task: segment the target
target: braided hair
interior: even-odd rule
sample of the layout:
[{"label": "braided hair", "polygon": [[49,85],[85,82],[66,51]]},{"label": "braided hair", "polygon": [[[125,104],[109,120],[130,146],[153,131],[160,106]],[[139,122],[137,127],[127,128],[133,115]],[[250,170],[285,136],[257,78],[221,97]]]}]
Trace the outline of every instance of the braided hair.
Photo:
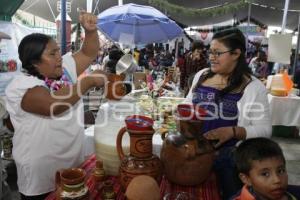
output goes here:
[{"label": "braided hair", "polygon": [[51,37],[44,34],[37,33],[33,33],[33,34],[28,35],[23,38],[18,48],[19,58],[22,63],[22,67],[25,72],[42,80],[46,79],[45,78],[44,76],[40,74],[36,67],[33,65],[40,61],[44,50],[49,41],[53,39]]}]

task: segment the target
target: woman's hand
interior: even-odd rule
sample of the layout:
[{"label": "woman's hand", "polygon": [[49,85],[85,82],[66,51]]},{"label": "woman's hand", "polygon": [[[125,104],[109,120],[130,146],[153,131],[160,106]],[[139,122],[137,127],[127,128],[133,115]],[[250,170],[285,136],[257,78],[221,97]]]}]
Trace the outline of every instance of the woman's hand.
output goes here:
[{"label": "woman's hand", "polygon": [[97,30],[97,17],[94,15],[90,13],[84,12],[86,11],[80,11],[79,20],[80,24],[81,24],[85,31],[85,37],[82,45],[81,46],[80,50],[73,54],[73,58],[75,59],[76,66],[76,70],[78,75],[83,73],[93,62],[97,57],[97,54],[99,50],[100,45],[99,38]]},{"label": "woman's hand", "polygon": [[234,137],[233,129],[230,125],[230,127],[221,127],[207,132],[203,135],[206,139],[210,140],[214,140],[218,142],[214,144],[215,148],[217,148],[221,146],[222,144],[231,139]]},{"label": "woman's hand", "polygon": [[92,32],[96,30],[97,30],[97,16],[94,15],[90,13],[88,13],[84,11],[80,11],[79,20],[80,23],[87,32]]},{"label": "woman's hand", "polygon": [[101,70],[96,70],[91,73],[93,74],[88,75],[89,77],[92,81],[94,87],[102,87],[109,82],[109,73],[106,72]]}]

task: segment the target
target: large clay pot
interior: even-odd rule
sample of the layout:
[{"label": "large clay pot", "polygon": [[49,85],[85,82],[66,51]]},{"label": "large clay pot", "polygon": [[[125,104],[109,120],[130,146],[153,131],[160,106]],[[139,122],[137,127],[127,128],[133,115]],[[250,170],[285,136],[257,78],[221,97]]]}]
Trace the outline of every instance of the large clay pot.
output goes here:
[{"label": "large clay pot", "polygon": [[68,168],[70,169],[66,169],[59,171],[56,172],[56,183],[57,191],[56,196],[58,200],[68,199],[85,200],[89,198],[88,193],[88,189],[86,185],[85,184],[85,179],[86,173],[83,169],[77,168]]},{"label": "large clay pot", "polygon": [[[154,133],[153,124],[153,120],[147,117],[136,115],[127,117],[125,120],[127,126],[122,128],[121,129],[118,134],[116,144],[117,149],[118,153],[121,163],[119,170],[120,180],[121,185],[124,191],[125,191],[128,185],[133,178],[139,175],[147,175],[153,177],[159,184],[161,179],[162,171],[162,165],[160,160],[157,156],[152,154],[152,138]],[[129,155],[124,155],[122,147],[122,136],[128,131],[130,138],[130,151]]]},{"label": "large clay pot", "polygon": [[[192,117],[184,117],[179,119],[178,129],[178,133],[168,134],[164,140],[162,148],[160,157],[163,164],[164,169],[164,173],[169,181],[180,185],[189,186],[198,185],[204,182],[210,174],[212,167],[214,159],[214,149],[212,145],[201,134],[202,121],[195,119]],[[185,115],[187,113],[180,113]]]},{"label": "large clay pot", "polygon": [[126,87],[123,81],[124,81],[125,77],[124,75],[110,74],[108,77],[109,83],[107,84],[106,93],[106,98],[110,100],[120,100],[125,94],[126,96]]}]

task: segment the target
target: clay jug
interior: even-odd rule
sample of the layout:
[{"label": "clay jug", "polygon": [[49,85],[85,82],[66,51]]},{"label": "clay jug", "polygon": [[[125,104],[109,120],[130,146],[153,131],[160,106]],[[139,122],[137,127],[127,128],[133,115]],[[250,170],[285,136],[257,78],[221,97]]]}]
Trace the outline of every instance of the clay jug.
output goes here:
[{"label": "clay jug", "polygon": [[[121,185],[124,191],[125,191],[128,185],[133,178],[139,175],[147,175],[152,177],[159,183],[161,179],[162,167],[161,162],[158,156],[152,154],[152,138],[154,133],[153,124],[153,119],[144,116],[134,115],[133,116],[129,116],[125,119],[126,127],[121,128],[118,134],[116,144],[117,149],[118,153],[121,163],[119,170],[120,180]],[[129,155],[124,155],[122,147],[122,136],[128,131],[130,138],[130,151]]]},{"label": "clay jug", "polygon": [[70,169],[66,169],[59,171],[56,172],[56,179],[57,195],[56,195],[58,200],[69,199],[83,200],[87,200],[88,198],[88,189],[86,185],[85,184],[85,179],[86,173],[83,169],[77,168],[68,168]]},{"label": "clay jug", "polygon": [[169,181],[180,185],[189,186],[197,185],[203,183],[210,174],[214,159],[214,149],[210,142],[201,135],[202,120],[197,119],[196,115],[203,116],[205,112],[199,108],[195,109],[193,105],[182,104],[177,107],[178,122],[177,126],[178,131],[167,135],[164,140],[161,152],[161,159],[164,169],[164,173]]},{"label": "clay jug", "polygon": [[106,98],[110,100],[120,100],[125,94],[126,96],[126,87],[123,81],[124,81],[125,77],[124,75],[110,74],[108,77],[108,79],[109,83],[107,84],[106,93]]}]

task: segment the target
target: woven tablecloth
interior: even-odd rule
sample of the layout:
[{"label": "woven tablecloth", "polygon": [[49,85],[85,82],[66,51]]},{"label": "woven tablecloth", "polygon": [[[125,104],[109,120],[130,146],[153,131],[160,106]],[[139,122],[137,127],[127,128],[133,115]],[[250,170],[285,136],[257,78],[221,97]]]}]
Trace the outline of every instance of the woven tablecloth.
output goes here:
[{"label": "woven tablecloth", "polygon": [[[192,195],[195,199],[202,200],[220,200],[219,190],[218,190],[216,178],[214,174],[211,175],[206,182],[201,185],[192,187],[179,186],[175,184],[170,183],[165,177],[163,177],[160,185],[160,190],[162,198],[165,194],[169,193],[183,191],[181,192],[186,192]],[[101,194],[94,180],[91,175],[92,172],[95,167],[96,163],[96,157],[94,153],[79,167],[86,171],[87,177],[86,184],[89,190],[89,200],[101,200]],[[125,200],[124,193],[122,192],[118,177],[114,176],[108,176],[107,178],[113,181],[114,185],[114,190],[116,194],[116,200]],[[52,192],[45,200],[56,200],[56,193]]]}]

